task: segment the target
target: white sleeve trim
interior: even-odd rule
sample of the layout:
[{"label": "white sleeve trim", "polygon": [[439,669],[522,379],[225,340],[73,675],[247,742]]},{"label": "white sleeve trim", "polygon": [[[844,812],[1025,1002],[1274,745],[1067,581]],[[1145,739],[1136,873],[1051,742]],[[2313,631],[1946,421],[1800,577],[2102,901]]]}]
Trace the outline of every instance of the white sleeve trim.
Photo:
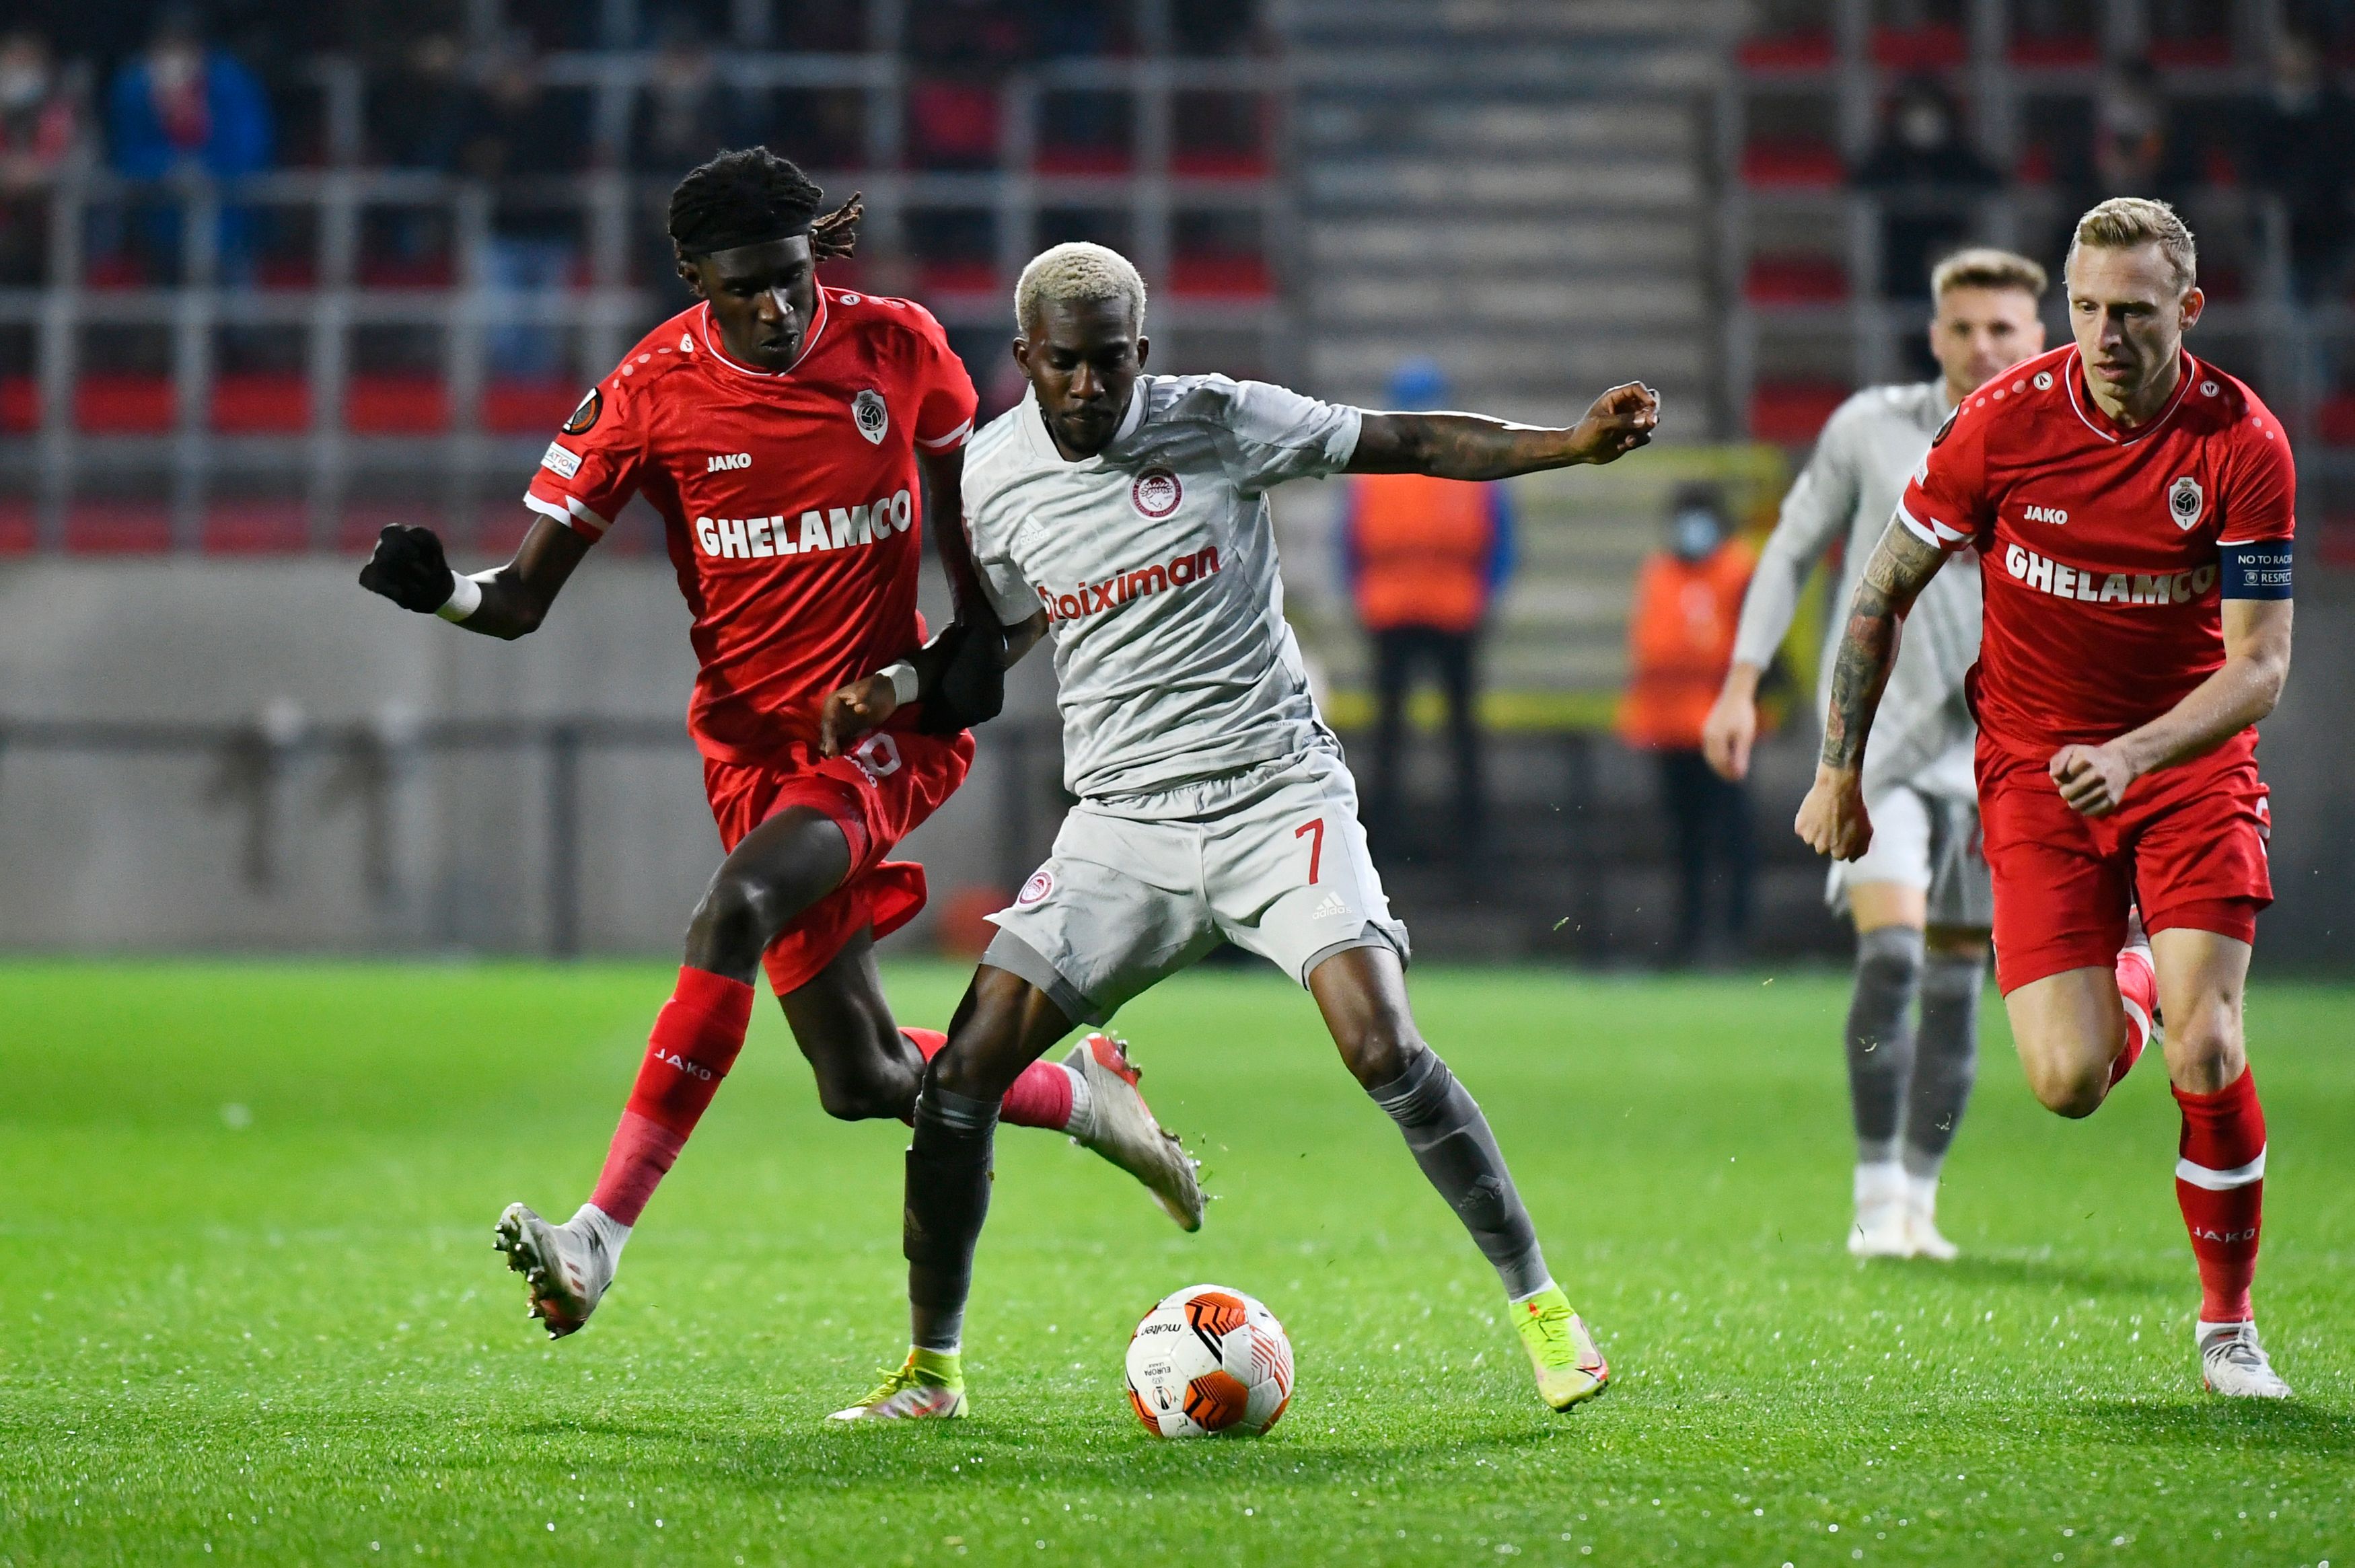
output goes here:
[{"label": "white sleeve trim", "polygon": [[915,442],[917,446],[930,451],[943,451],[963,445],[971,435],[974,426],[973,420],[969,418],[954,429],[939,437],[928,440],[918,436]]},{"label": "white sleeve trim", "polygon": [[2195,1164],[2187,1159],[2179,1159],[2176,1172],[2178,1180],[2208,1191],[2226,1191],[2253,1184],[2264,1179],[2266,1160],[2265,1152],[2262,1148],[2254,1160],[2243,1166],[2224,1171],[2213,1170]]},{"label": "white sleeve trim", "polygon": [[1956,546],[1967,542],[1972,535],[1950,526],[1934,516],[1929,519],[1927,525],[1913,516],[1902,503],[1896,507],[1896,519],[1911,533],[1923,541],[1943,551],[1950,551]]},{"label": "white sleeve trim", "polygon": [[594,535],[601,535],[611,525],[608,521],[576,499],[568,495],[562,505],[527,492],[523,499],[527,507],[559,522],[570,524],[577,522]]}]

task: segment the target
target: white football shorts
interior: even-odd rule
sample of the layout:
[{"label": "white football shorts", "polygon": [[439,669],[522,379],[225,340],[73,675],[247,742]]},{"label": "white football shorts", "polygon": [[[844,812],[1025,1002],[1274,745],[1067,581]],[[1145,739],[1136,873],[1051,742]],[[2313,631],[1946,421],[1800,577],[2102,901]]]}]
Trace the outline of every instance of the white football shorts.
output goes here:
[{"label": "white football shorts", "polygon": [[1893,883],[1923,891],[1927,895],[1927,920],[1930,925],[1982,929],[1993,926],[1991,876],[1983,852],[1977,805],[1907,784],[1888,786],[1868,799],[1866,807],[1874,831],[1870,846],[1859,861],[1832,863],[1827,883],[1827,902],[1837,914],[1848,912],[1848,888],[1859,883]]},{"label": "white football shorts", "polygon": [[1367,848],[1353,778],[1337,754],[1319,750],[1231,775],[1114,800],[1082,800],[1069,811],[1049,859],[1027,883],[1013,906],[989,917],[1001,929],[983,961],[1021,976],[1046,992],[1074,1021],[1102,1024],[1129,1000],[1204,956],[1222,938],[1272,961],[1305,987],[1308,974],[1330,954],[1359,946],[1384,945],[1409,959],[1407,930],[1394,919]]}]

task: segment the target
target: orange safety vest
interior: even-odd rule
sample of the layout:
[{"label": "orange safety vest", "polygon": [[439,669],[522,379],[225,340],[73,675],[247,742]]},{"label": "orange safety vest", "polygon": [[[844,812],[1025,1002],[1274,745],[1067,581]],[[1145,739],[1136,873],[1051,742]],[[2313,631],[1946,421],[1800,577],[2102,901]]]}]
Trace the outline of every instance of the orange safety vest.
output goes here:
[{"label": "orange safety vest", "polygon": [[1687,563],[1663,550],[1646,560],[1636,584],[1629,631],[1629,683],[1617,713],[1617,733],[1629,747],[1656,750],[1698,750],[1704,722],[1730,667],[1743,594],[1755,565],[1755,551],[1746,541],[1732,540],[1699,563]]},{"label": "orange safety vest", "polygon": [[1476,482],[1401,473],[1355,476],[1352,495],[1357,608],[1363,626],[1375,632],[1404,627],[1431,628],[1460,634],[1476,630],[1487,607],[1494,524],[1485,486]]}]

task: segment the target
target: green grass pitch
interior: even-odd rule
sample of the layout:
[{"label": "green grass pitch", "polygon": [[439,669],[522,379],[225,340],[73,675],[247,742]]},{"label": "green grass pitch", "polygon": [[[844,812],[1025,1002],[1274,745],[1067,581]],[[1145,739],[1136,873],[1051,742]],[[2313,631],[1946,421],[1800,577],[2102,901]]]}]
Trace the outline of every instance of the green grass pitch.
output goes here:
[{"label": "green grass pitch", "polygon": [[[1273,975],[1196,971],[1146,996],[1124,1016],[1157,1108],[1203,1152],[1216,1202],[1199,1236],[1180,1236],[1124,1177],[1058,1138],[1007,1128],[967,1334],[974,1420],[905,1429],[830,1429],[821,1421],[905,1347],[898,1215],[903,1129],[825,1119],[773,1007],[764,1004],[742,1064],[640,1229],[615,1291],[585,1334],[546,1344],[488,1240],[510,1198],[568,1213],[590,1184],[668,975],[662,967],[20,964],[0,967],[0,1563],[1316,1563],[2355,1564],[2355,1085],[2346,1066],[2355,990],[2260,981],[2249,1014],[2273,1138],[2260,1318],[2297,1402],[2230,1406],[2201,1394],[2189,1333],[2197,1288],[2170,1187],[2177,1116],[2150,1062],[2089,1123],[2062,1123],[2032,1105],[1991,1004],[1982,1086],[1949,1171],[1943,1216],[1963,1262],[1859,1267],[1843,1253],[1849,1159],[1838,1038],[1844,980],[1806,973],[1672,981],[1428,968],[1413,984],[1424,1028],[1487,1105],[1564,1283],[1602,1337],[1616,1374],[1608,1396],[1564,1418],[1539,1405],[1489,1272],[1323,1039],[1308,1001]],[[1120,1393],[1126,1333],[1160,1294],[1207,1278],[1262,1295],[1295,1339],[1299,1393],[1270,1437],[1171,1445],[1141,1431]],[[949,966],[898,966],[890,980],[903,1020],[939,1022],[964,982]]]}]

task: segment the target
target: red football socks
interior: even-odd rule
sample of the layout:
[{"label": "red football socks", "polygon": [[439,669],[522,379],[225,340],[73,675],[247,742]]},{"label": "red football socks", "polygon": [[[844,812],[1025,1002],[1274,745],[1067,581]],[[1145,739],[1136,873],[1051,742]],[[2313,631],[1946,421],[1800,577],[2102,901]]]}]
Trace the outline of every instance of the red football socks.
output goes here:
[{"label": "red football socks", "polygon": [[669,1170],[741,1049],[755,996],[752,986],[698,969],[682,967],[675,992],[662,1008],[652,1032],[649,1049],[617,1129],[591,1202],[622,1224],[634,1225],[659,1181]]},{"label": "red football socks", "polygon": [[2233,1083],[2211,1095],[2174,1090],[2183,1118],[2175,1189],[2197,1260],[2202,1290],[2201,1323],[2234,1323],[2252,1318],[2250,1293],[2258,1252],[2266,1139],[2264,1122],[2251,1073],[2246,1068]]},{"label": "red football socks", "polygon": [[2137,948],[2121,950],[2115,962],[2115,978],[2126,1016],[2123,1043],[2111,1065],[2110,1083],[2113,1087],[2133,1068],[2147,1045],[2158,1001],[2157,977],[2147,952]]},{"label": "red football socks", "polygon": [[[1003,1098],[1000,1118],[1006,1123],[1050,1130],[1065,1130],[1071,1121],[1074,1098],[1071,1075],[1060,1065],[1042,1058],[1027,1066]],[[946,1044],[948,1036],[936,1031],[903,1027],[900,1032],[914,1044],[928,1063]]]}]

